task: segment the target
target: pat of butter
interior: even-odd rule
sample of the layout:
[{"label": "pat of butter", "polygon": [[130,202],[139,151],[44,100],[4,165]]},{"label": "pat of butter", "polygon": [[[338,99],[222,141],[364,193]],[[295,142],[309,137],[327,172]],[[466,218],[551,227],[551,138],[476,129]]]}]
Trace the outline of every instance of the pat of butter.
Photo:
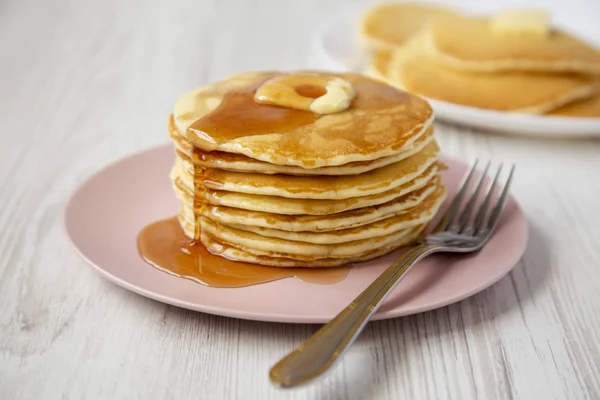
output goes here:
[{"label": "pat of butter", "polygon": [[[332,114],[348,109],[355,96],[355,92],[350,82],[340,78],[322,75],[283,75],[271,79],[262,84],[255,93],[254,100],[258,103],[309,111],[320,114]],[[298,88],[304,86],[311,86],[317,89],[323,90],[324,94],[314,97],[308,97],[298,92]]]},{"label": "pat of butter", "polygon": [[529,36],[541,38],[546,37],[550,31],[549,14],[540,10],[509,10],[501,13],[496,17],[492,19],[491,24],[492,31],[498,34],[505,35],[514,35]]},{"label": "pat of butter", "polygon": [[327,83],[326,88],[326,94],[314,100],[310,105],[310,110],[319,114],[330,114],[346,110],[350,105],[355,96],[355,92],[351,84],[347,81],[340,78],[334,78]]}]

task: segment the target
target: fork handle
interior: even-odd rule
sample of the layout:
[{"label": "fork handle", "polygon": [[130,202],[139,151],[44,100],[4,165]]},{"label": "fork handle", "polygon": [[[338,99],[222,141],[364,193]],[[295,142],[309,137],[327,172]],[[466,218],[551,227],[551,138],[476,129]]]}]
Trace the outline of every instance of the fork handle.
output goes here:
[{"label": "fork handle", "polygon": [[275,364],[270,371],[270,377],[271,381],[284,387],[291,387],[308,381],[319,376],[331,367],[338,358],[347,350],[382,303],[386,297],[418,261],[436,251],[436,246],[423,243],[409,248],[401,257],[389,267],[346,308],[299,347]]}]

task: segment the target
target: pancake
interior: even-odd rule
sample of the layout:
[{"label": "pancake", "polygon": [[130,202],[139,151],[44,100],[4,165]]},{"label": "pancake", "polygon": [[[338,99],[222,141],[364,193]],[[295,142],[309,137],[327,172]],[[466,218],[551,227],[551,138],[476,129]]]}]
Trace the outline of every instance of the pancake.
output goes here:
[{"label": "pancake", "polygon": [[382,82],[352,73],[326,75],[350,81],[356,95],[349,108],[342,112],[320,115],[305,111],[256,103],[253,96],[256,89],[269,78],[287,75],[282,73],[263,72],[238,75],[187,93],[176,102],[173,114],[176,127],[194,147],[206,151],[219,151],[243,155],[272,164],[298,166],[309,169],[346,164],[352,162],[374,160],[399,154],[416,140],[430,126],[434,112],[425,100],[393,88]]},{"label": "pancake", "polygon": [[559,116],[572,117],[600,118],[600,93],[598,93],[593,96],[589,98],[576,101],[572,103],[568,104],[549,113],[550,115]]},{"label": "pancake", "polygon": [[271,72],[242,74],[188,93],[179,100],[169,122],[169,135],[174,144],[176,157],[170,176],[180,207],[177,219],[185,235],[198,246],[202,245],[213,254],[230,259],[272,266],[328,267],[370,259],[416,240],[437,211],[446,194],[440,177],[439,148],[433,133],[431,108],[425,100],[358,74],[323,74],[304,71],[292,74]]},{"label": "pancake", "polygon": [[394,216],[416,207],[430,195],[435,192],[437,187],[440,183],[439,177],[435,177],[423,187],[383,204],[334,214],[324,215],[286,215],[252,211],[222,206],[208,206],[203,208],[202,215],[224,225],[242,224],[247,226],[277,229],[292,232],[304,231],[319,232],[332,231],[360,226]]},{"label": "pancake", "polygon": [[[446,192],[444,186],[438,186],[435,191],[420,204],[413,208],[404,212],[366,224],[355,227],[345,229],[323,232],[308,232],[306,231],[294,232],[278,229],[259,227],[237,223],[226,225],[233,228],[258,234],[267,237],[318,244],[333,244],[344,243],[386,235],[427,223],[436,213],[445,198]],[[335,218],[335,215],[330,217]]]},{"label": "pancake", "polygon": [[453,68],[474,71],[552,71],[600,74],[600,51],[572,36],[557,29],[552,30],[546,37],[540,37],[533,35],[501,35],[494,31],[492,20],[488,18],[480,18],[456,16],[440,16],[433,19],[427,27],[426,44],[428,52],[437,60]]},{"label": "pancake", "polygon": [[[317,260],[321,258],[345,258],[356,257],[403,240],[408,237],[415,228],[402,230],[386,235],[365,239],[336,244],[318,244],[267,237],[216,223],[209,219],[201,218],[202,232],[208,235],[217,241],[253,254],[296,259],[303,261]],[[419,229],[423,229],[422,225]]]},{"label": "pancake", "polygon": [[372,77],[383,81],[389,84],[388,75],[388,71],[390,62],[392,58],[392,54],[395,49],[393,50],[384,50],[376,52],[371,55],[370,63],[365,72],[368,75]]},{"label": "pancake", "polygon": [[415,141],[401,152],[396,155],[369,161],[363,161],[353,162],[338,166],[323,167],[314,169],[308,169],[296,166],[277,165],[253,159],[247,156],[217,151],[207,152],[195,149],[176,129],[171,116],[169,123],[169,134],[175,145],[180,157],[192,162],[196,166],[204,168],[213,168],[237,172],[253,172],[267,174],[312,175],[354,175],[370,171],[402,160],[417,153],[434,139],[433,126],[429,126],[422,134],[415,135]]},{"label": "pancake", "polygon": [[404,44],[408,39],[422,28],[433,16],[440,15],[453,15],[452,11],[431,5],[407,3],[387,3],[374,6],[366,12],[361,20],[359,27],[359,39],[363,47],[370,51],[392,50],[395,46]]},{"label": "pancake", "polygon": [[[387,191],[410,181],[420,175],[430,166],[436,162],[439,152],[439,147],[436,142],[431,142],[420,152],[399,162],[358,175],[340,176],[305,176],[271,175],[233,172],[216,169],[206,169],[199,179],[206,188],[216,190],[300,199],[307,199],[336,200],[373,195]],[[183,173],[186,171],[185,163],[178,161]]]},{"label": "pancake", "polygon": [[[287,199],[283,202],[281,197],[273,196],[263,196],[240,193],[207,190],[204,194],[207,204],[233,207],[248,210],[287,215],[323,215],[337,213],[382,204],[392,200],[425,186],[436,174],[440,167],[436,164],[430,167],[413,180],[388,191],[375,195],[338,200],[304,199]],[[181,194],[185,194],[177,180],[176,190]]]},{"label": "pancake", "polygon": [[391,82],[407,90],[429,98],[467,106],[502,111],[508,111],[537,114],[544,113],[576,100],[592,96],[598,89],[598,85],[592,77],[573,74],[537,73],[513,71],[515,72],[484,72],[478,73],[448,68],[432,58],[423,46],[423,37],[417,37],[401,50],[395,53],[390,63],[388,76]]},{"label": "pancake", "polygon": [[182,203],[178,214],[177,219],[183,231],[187,237],[194,241],[198,240],[201,236],[202,232],[200,222],[200,216],[196,215],[190,207],[186,204]]},{"label": "pancake", "polygon": [[350,263],[362,262],[370,260],[388,253],[414,240],[421,232],[416,228],[413,232],[398,241],[387,246],[382,247],[375,251],[364,253],[360,255],[343,259],[337,258],[323,258],[316,260],[300,260],[281,257],[274,257],[262,255],[256,255],[245,251],[219,242],[204,233],[201,238],[202,244],[213,254],[221,256],[228,259],[275,267],[303,267],[307,268],[320,267],[334,267]]},{"label": "pancake", "polygon": [[[220,207],[208,206],[200,207],[192,205],[191,197],[178,190],[178,196],[182,201],[178,217],[186,234],[191,238],[198,238],[200,233],[200,215],[225,225],[241,224],[249,226],[249,222],[257,220],[268,228],[282,229],[291,232],[311,232],[310,228],[316,227],[315,232],[328,232],[361,226],[399,215],[415,209],[428,197],[432,195],[440,184],[440,179],[436,178],[423,188],[379,206],[358,208],[350,212],[317,216],[305,215],[297,215],[293,216],[270,213],[259,213],[252,215],[253,211],[227,207]],[[244,218],[237,218],[237,216],[248,216]]]},{"label": "pancake", "polygon": [[[414,189],[413,180],[416,185],[422,176],[433,166],[437,166],[437,156],[439,149],[436,142],[432,142],[420,153],[397,163],[364,174],[336,177],[305,177],[282,175],[267,175],[234,173],[216,170],[207,170],[198,177],[194,177],[191,164],[185,160],[177,159],[170,178],[183,190],[190,194],[195,193],[195,187],[202,186],[203,189],[208,189],[205,196],[209,203],[217,205],[232,205],[223,203],[223,192],[231,192],[234,199],[237,195],[236,204],[244,204],[238,196],[256,194],[260,197],[247,197],[250,201],[278,197],[274,200],[274,204],[285,204],[291,207],[304,204],[309,205],[301,210],[303,214],[311,214],[310,209],[324,203],[318,203],[328,200],[347,200],[351,203],[356,199],[364,204],[363,200],[368,200],[370,196],[385,193],[408,184],[404,189]],[[330,201],[331,206],[325,208],[327,213],[345,211],[345,206],[337,207],[339,203]],[[270,212],[267,210],[257,210],[253,207],[247,209]],[[286,200],[296,199],[301,201],[294,202]],[[283,214],[295,213],[279,211]],[[316,200],[309,203],[305,200]],[[431,179],[432,173],[427,175]],[[280,197],[287,197],[285,201]],[[215,176],[220,179],[215,181]],[[340,211],[329,211],[336,209]]]}]

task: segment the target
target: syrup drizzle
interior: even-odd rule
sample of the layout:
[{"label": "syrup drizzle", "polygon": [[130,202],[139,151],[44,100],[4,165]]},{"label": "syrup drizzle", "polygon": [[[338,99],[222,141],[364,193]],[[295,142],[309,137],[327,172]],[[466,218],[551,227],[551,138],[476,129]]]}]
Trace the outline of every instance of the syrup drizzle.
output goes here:
[{"label": "syrup drizzle", "polygon": [[230,260],[212,254],[199,242],[193,243],[183,232],[176,217],[152,223],[141,230],[138,236],[138,250],[142,258],[151,265],[163,271],[177,276],[195,281],[207,286],[227,288],[241,287],[259,284],[292,277],[311,283],[328,284],[335,283],[343,280],[351,267],[347,266],[331,268],[285,268],[264,266]]}]

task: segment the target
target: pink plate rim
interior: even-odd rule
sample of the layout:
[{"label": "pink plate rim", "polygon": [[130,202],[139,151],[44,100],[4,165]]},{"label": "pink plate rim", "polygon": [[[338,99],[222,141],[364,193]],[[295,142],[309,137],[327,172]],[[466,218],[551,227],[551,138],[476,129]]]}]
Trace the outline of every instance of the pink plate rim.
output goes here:
[{"label": "pink plate rim", "polygon": [[[269,322],[298,323],[323,323],[328,321],[331,317],[304,315],[294,315],[278,312],[266,312],[258,310],[246,310],[225,308],[209,304],[201,304],[164,295],[137,285],[110,272],[105,268],[96,264],[80,247],[73,231],[72,222],[74,217],[72,213],[79,196],[101,176],[108,171],[119,167],[138,158],[141,159],[150,157],[154,153],[161,153],[167,149],[172,150],[172,144],[163,144],[130,155],[109,163],[84,180],[74,191],[64,207],[62,219],[65,235],[77,254],[105,278],[121,287],[148,298],[167,304],[183,308],[221,316],[250,320]],[[512,249],[510,258],[503,261],[505,267],[499,269],[479,284],[454,296],[441,298],[419,305],[414,305],[408,310],[396,307],[384,311],[379,310],[371,320],[381,320],[410,315],[432,310],[452,304],[465,299],[493,285],[510,272],[519,261],[526,249],[529,233],[526,219],[520,207],[513,197],[509,195],[509,203],[513,208],[517,219],[517,228],[522,238],[519,242],[519,246]],[[442,155],[444,161],[466,168],[467,164],[460,160],[450,156]],[[286,280],[280,280],[260,285],[277,285]],[[184,279],[165,274],[165,279],[169,278],[184,280]],[[196,284],[200,290],[207,287]],[[229,291],[238,289],[220,288]],[[148,268],[154,270],[149,264]]]}]

